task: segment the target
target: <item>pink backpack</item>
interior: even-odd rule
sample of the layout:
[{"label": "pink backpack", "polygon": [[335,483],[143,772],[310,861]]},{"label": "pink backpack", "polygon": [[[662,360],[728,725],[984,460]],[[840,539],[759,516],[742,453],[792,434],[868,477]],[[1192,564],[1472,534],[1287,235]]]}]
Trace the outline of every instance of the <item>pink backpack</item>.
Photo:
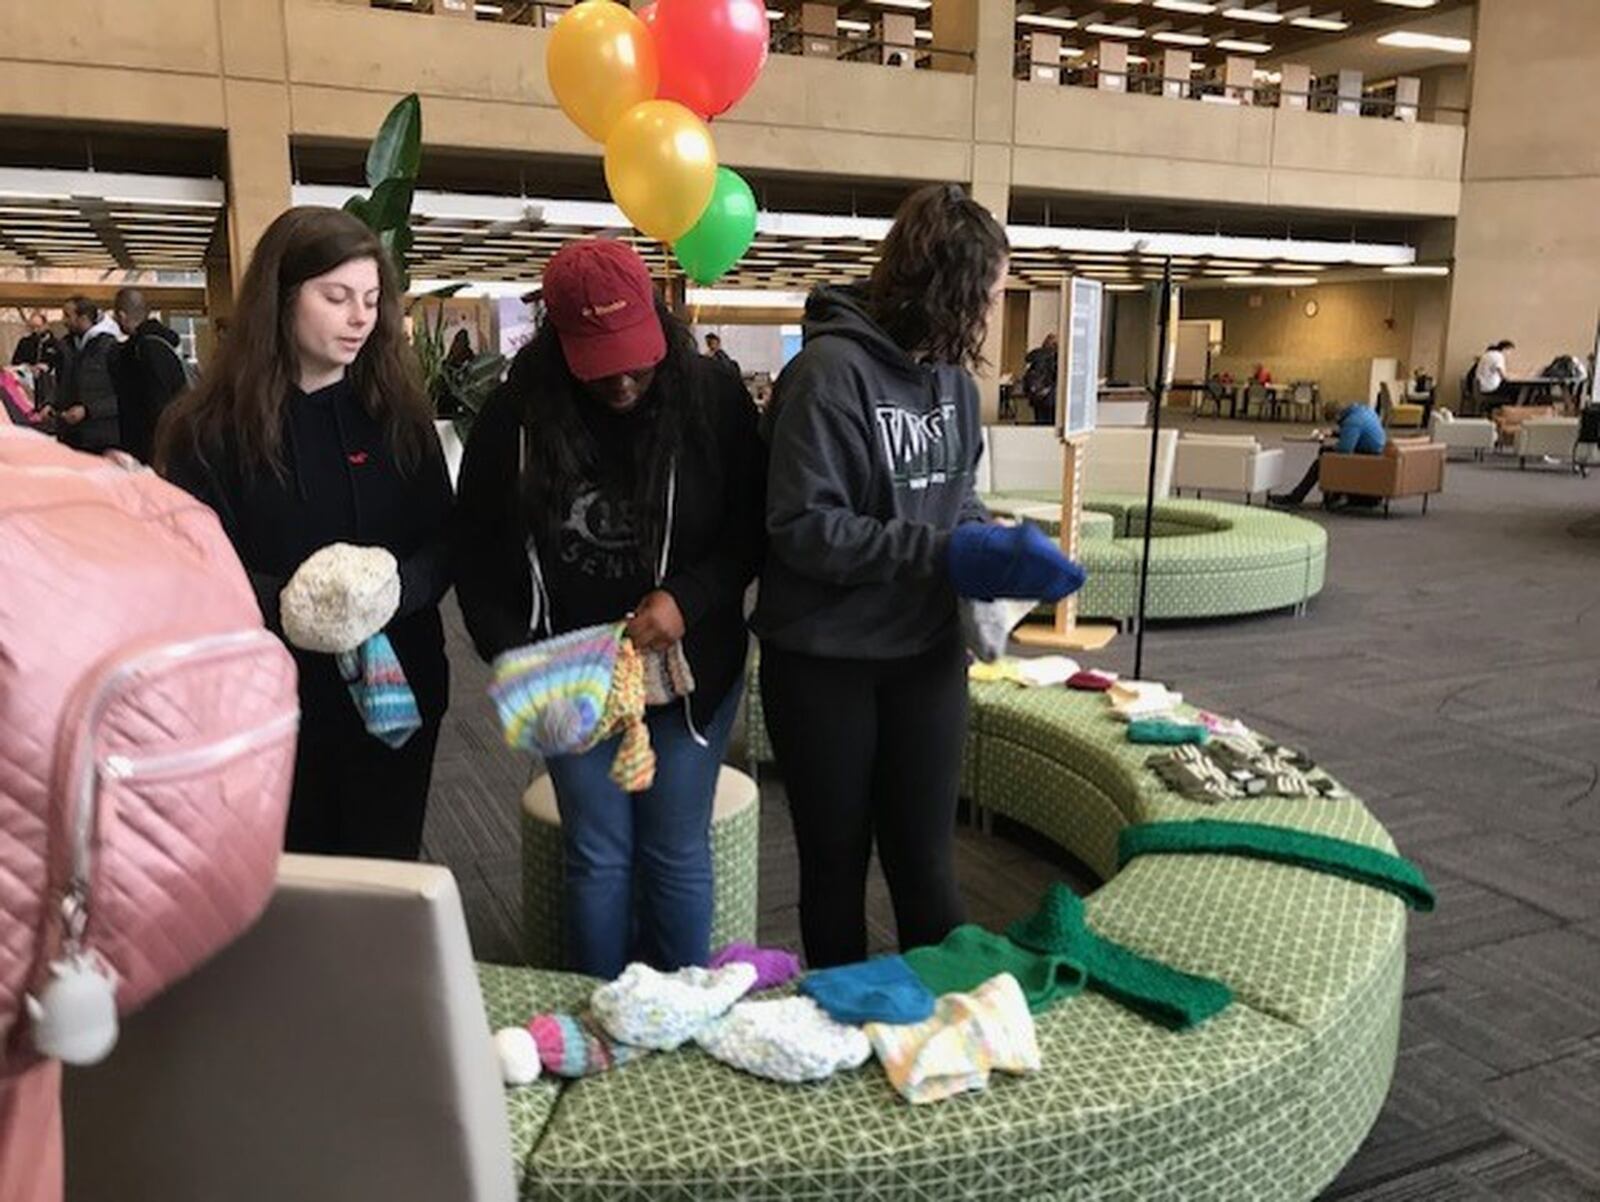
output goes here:
[{"label": "pink backpack", "polygon": [[251,587],[217,519],[205,506],[147,471],[68,450],[43,435],[0,424],[0,1078],[36,1061],[46,1021],[28,999],[42,997],[64,964],[89,965],[114,1040],[105,977],[114,984],[116,1010],[125,1014],[198,965],[256,920],[274,884],[292,776],[298,710],[294,662],[279,640],[264,629]]}]

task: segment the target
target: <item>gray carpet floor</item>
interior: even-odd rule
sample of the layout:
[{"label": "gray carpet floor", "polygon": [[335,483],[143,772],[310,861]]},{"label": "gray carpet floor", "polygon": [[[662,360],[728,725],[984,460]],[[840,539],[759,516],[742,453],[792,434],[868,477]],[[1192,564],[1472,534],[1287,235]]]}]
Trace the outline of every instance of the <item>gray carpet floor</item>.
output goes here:
[{"label": "gray carpet floor", "polygon": [[[1439,910],[1412,920],[1401,1056],[1389,1100],[1369,1140],[1324,1197],[1369,1202],[1470,1199],[1539,1202],[1600,1199],[1600,616],[1600,472],[1585,482],[1560,469],[1503,462],[1450,464],[1446,490],[1424,518],[1407,502],[1391,516],[1306,514],[1330,530],[1329,585],[1304,618],[1282,615],[1219,622],[1153,624],[1147,632],[1145,674],[1311,752],[1371,806],[1440,891]],[[461,884],[476,952],[482,959],[515,961],[520,897],[516,804],[530,765],[502,748],[483,690],[487,672],[473,659],[452,607],[449,617],[456,692],[440,748],[426,839],[426,855],[453,868]],[[960,880],[974,920],[995,926],[1029,911],[1046,882],[1063,877],[1089,888],[1084,870],[1037,837],[1003,828],[990,837],[963,825],[957,839]],[[781,781],[763,782],[762,939],[798,947],[797,876]],[[881,880],[875,873],[869,896],[873,947],[893,947],[893,919]],[[1124,672],[1132,669],[1133,639],[1123,636],[1093,661]],[[1210,421],[1207,427],[1279,437],[1287,429]]]}]

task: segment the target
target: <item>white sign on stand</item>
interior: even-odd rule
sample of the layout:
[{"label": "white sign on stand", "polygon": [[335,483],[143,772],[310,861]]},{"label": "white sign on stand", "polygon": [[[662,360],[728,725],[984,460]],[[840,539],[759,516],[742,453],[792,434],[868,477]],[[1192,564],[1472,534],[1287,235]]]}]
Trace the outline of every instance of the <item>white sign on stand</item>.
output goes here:
[{"label": "white sign on stand", "polygon": [[[1056,422],[1063,453],[1060,529],[1059,539],[1062,550],[1071,560],[1080,558],[1083,466],[1098,415],[1103,298],[1103,287],[1099,281],[1070,277],[1062,284],[1062,308],[1058,337],[1061,360],[1057,375]],[[1021,626],[1013,636],[1024,645],[1083,651],[1102,649],[1115,635],[1115,626],[1077,624],[1077,597],[1070,597],[1057,604],[1053,626]]]}]

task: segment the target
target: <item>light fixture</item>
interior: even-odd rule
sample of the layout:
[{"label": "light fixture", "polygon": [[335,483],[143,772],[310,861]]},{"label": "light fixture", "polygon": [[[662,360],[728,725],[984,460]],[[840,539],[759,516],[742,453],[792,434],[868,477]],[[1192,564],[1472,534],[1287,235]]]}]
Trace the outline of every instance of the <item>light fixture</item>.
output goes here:
[{"label": "light fixture", "polygon": [[1383,271],[1387,274],[1402,276],[1435,277],[1448,277],[1451,273],[1451,269],[1445,265],[1433,265],[1414,264],[1410,265],[1397,265],[1384,267]]},{"label": "light fixture", "polygon": [[1323,17],[1303,16],[1292,18],[1291,24],[1297,27],[1321,31],[1336,32],[1342,32],[1350,28],[1350,22],[1343,19],[1337,15]]},{"label": "light fixture", "polygon": [[932,0],[869,0],[870,3],[876,7],[890,8],[914,11],[926,11],[932,8]]},{"label": "light fixture", "polygon": [[1434,7],[1439,0],[1379,0],[1379,2],[1398,7],[1414,9],[1424,9]]},{"label": "light fixture", "polygon": [[1201,35],[1163,31],[1152,35],[1155,41],[1165,44],[1184,46],[1206,46],[1210,44],[1210,38]]},{"label": "light fixture", "polygon": [[836,28],[841,31],[863,33],[870,32],[871,24],[862,21],[846,19],[837,19]]},{"label": "light fixture", "polygon": [[1401,30],[1384,34],[1377,38],[1378,43],[1386,46],[1409,49],[1426,49],[1459,54],[1469,54],[1473,46],[1471,40],[1466,38],[1450,37],[1405,30]]},{"label": "light fixture", "polygon": [[1249,54],[1265,54],[1272,52],[1272,45],[1265,43],[1251,40],[1231,39],[1218,39],[1215,44],[1218,49]]},{"label": "light fixture", "polygon": [[1138,27],[1097,23],[1091,23],[1084,27],[1087,33],[1120,38],[1136,39],[1144,36],[1144,30]]},{"label": "light fixture", "polygon": [[1081,48],[1064,46],[1060,48],[1059,57],[1064,58],[1076,58],[1083,57],[1087,52]]},{"label": "light fixture", "polygon": [[1199,15],[1208,15],[1216,11],[1218,5],[1207,0],[1154,0],[1154,7],[1163,10]]},{"label": "light fixture", "polygon": [[1318,277],[1306,276],[1284,276],[1238,275],[1226,277],[1225,282],[1232,285],[1257,286],[1302,286],[1307,287],[1316,286],[1319,282]]},{"label": "light fixture", "polygon": [[1271,9],[1251,9],[1239,7],[1233,7],[1224,10],[1222,15],[1230,19],[1266,24],[1279,24],[1285,20],[1285,16]]},{"label": "light fixture", "polygon": [[770,21],[780,21],[785,20],[788,14],[784,10],[766,9],[766,15]]},{"label": "light fixture", "polygon": [[1079,23],[1074,19],[1054,16],[1033,14],[1024,14],[1017,17],[1017,24],[1040,28],[1063,30],[1077,29]]}]

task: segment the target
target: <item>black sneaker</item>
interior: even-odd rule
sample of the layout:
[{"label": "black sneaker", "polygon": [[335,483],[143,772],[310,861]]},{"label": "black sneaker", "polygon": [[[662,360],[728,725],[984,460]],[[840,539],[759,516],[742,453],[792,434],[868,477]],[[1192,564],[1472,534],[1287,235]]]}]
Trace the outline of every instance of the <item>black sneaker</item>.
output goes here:
[{"label": "black sneaker", "polygon": [[1297,509],[1301,506],[1302,502],[1288,494],[1274,493],[1268,493],[1267,498],[1268,504],[1276,508]]}]

